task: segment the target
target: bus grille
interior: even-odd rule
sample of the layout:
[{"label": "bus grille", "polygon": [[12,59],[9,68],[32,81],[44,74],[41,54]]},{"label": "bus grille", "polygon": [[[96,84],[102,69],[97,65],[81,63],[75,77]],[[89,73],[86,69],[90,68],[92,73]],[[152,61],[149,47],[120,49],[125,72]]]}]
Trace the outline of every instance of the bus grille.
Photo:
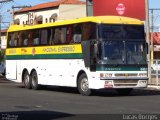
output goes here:
[{"label": "bus grille", "polygon": [[127,73],[123,74],[119,73],[114,75],[116,76],[114,77],[125,77],[123,76],[134,77],[138,75],[136,74],[131,73],[133,74],[130,73]]},{"label": "bus grille", "polygon": [[138,82],[138,80],[114,80],[114,86],[137,86]]}]

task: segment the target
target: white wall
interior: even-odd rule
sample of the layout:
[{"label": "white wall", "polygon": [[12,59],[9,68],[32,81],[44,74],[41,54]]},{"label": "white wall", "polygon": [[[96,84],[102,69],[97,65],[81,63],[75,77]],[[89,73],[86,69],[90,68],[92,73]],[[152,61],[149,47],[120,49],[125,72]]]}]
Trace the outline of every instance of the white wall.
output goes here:
[{"label": "white wall", "polygon": [[[74,5],[70,4],[61,4],[59,7],[59,9],[48,10],[42,11],[34,12],[34,15],[38,17],[40,15],[44,16],[43,17],[43,23],[47,22],[46,21],[46,17],[48,20],[48,22],[52,14],[56,13],[58,15],[58,19],[56,20],[76,19],[74,18],[86,17],[86,5],[84,4],[76,5],[75,3]],[[26,24],[26,21],[28,21],[28,14],[27,12],[19,15],[15,15],[15,20],[18,19],[20,19],[20,25],[23,25],[23,20]]]},{"label": "white wall", "polygon": [[59,20],[72,19],[83,17],[86,17],[86,5],[85,4],[83,5],[84,4],[80,5],[75,5],[69,4],[71,5],[65,4],[61,4],[59,8],[59,14],[60,12],[58,20],[59,18]]},{"label": "white wall", "polygon": [[1,49],[6,49],[6,43],[7,39],[6,41],[6,36],[1,36]]},{"label": "white wall", "polygon": [[[43,23],[47,22],[44,20],[47,18],[49,21],[49,17],[50,18],[52,14],[57,13],[55,14],[59,15],[59,9],[55,9],[51,10],[48,10],[36,12],[33,12],[35,16],[39,17],[37,16],[42,15],[43,17]],[[16,19],[20,19],[20,25],[23,25],[23,20],[26,24],[26,21],[28,21],[28,13],[24,13],[26,14],[22,13],[24,14],[15,15],[15,19],[14,17],[15,21]]]}]

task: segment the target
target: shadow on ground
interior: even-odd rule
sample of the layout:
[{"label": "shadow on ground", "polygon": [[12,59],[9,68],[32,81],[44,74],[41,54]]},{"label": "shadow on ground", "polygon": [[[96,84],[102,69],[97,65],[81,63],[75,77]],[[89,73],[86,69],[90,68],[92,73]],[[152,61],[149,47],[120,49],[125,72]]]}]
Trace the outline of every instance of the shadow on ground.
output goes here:
[{"label": "shadow on ground", "polygon": [[[120,97],[124,96],[122,97],[129,96],[151,96],[160,95],[160,90],[154,89],[144,88],[146,89],[135,89],[128,95],[119,95],[116,91],[111,89],[95,90],[93,94],[92,95],[92,96],[107,97],[116,97],[120,96]],[[42,86],[40,90],[39,91],[43,90],[48,91],[58,92],[72,94],[79,94],[77,89],[75,88],[65,87],[49,86]],[[5,79],[4,77],[0,77],[0,83],[6,83],[4,84],[11,83],[19,88],[23,88],[25,87],[20,84],[15,83]]]},{"label": "shadow on ground", "polygon": [[0,117],[1,115],[0,119],[3,120],[50,120],[64,118],[73,116],[75,115],[60,112],[50,111],[17,111],[13,112],[0,112]]},{"label": "shadow on ground", "polygon": [[105,119],[110,120],[123,120],[123,116],[119,114],[90,114],[71,114],[59,112],[51,111],[16,111],[12,112],[0,112],[0,119],[3,120],[107,120]]},{"label": "shadow on ground", "polygon": [[[133,91],[128,95],[119,95],[116,90],[110,89],[94,90],[92,95],[91,96],[107,97],[120,97],[124,96],[122,97],[129,96],[151,96],[160,95],[160,90],[155,90],[146,88],[144,89],[133,89]],[[56,92],[70,94],[76,94],[78,95],[79,93],[77,89],[76,88],[64,87],[46,86],[42,86],[40,90],[39,91],[43,90],[47,91],[51,91]],[[25,89],[23,86],[19,85],[18,87],[20,88],[24,88]]]}]

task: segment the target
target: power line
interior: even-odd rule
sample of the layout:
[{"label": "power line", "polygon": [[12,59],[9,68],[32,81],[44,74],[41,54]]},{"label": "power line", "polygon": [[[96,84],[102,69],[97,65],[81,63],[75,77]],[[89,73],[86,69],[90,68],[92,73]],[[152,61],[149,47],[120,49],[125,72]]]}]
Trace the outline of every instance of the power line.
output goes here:
[{"label": "power line", "polygon": [[14,1],[12,0],[1,0],[0,3],[4,3]]},{"label": "power line", "polygon": [[14,23],[14,9],[17,8],[27,8],[32,6],[30,5],[31,6],[24,5],[22,6],[12,6],[12,14],[13,16],[12,17]]}]

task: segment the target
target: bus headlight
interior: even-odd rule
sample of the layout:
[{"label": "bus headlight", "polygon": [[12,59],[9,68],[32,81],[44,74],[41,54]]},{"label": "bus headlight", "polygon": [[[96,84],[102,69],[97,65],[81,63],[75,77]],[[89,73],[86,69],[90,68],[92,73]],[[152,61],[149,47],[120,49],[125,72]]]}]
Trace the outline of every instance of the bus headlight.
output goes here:
[{"label": "bus headlight", "polygon": [[139,83],[142,84],[146,84],[148,82],[145,80],[140,80]]}]

